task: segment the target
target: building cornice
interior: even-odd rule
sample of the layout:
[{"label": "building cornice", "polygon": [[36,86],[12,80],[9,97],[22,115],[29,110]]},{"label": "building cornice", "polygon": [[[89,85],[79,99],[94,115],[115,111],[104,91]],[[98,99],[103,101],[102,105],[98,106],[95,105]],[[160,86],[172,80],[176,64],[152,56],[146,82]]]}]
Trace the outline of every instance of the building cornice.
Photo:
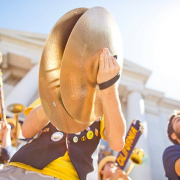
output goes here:
[{"label": "building cornice", "polygon": [[[144,84],[146,84],[146,83],[150,76],[152,72],[151,71],[136,64],[132,62],[127,60],[128,59],[124,59],[123,70],[123,72],[122,73],[130,78],[135,79],[140,81]],[[133,74],[133,78],[132,76]]]},{"label": "building cornice", "polygon": [[42,34],[27,32],[19,31],[7,29],[0,29],[0,34],[14,38],[21,40],[22,40],[33,43],[38,45],[42,45],[43,46],[46,40],[48,35],[44,34]]},{"label": "building cornice", "polygon": [[33,39],[27,38],[22,36],[18,36],[13,34],[9,34],[5,32],[1,33],[3,32],[0,32],[0,36],[2,40],[3,36],[9,38],[22,41],[24,42],[34,44],[32,45],[44,46],[44,42]]}]

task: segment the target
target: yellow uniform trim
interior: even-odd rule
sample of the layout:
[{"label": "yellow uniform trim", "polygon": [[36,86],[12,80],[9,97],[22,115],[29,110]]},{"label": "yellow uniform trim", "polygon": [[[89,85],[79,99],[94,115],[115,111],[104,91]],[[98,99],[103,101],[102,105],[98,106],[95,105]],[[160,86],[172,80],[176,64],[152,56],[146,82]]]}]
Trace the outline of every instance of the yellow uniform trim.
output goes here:
[{"label": "yellow uniform trim", "polygon": [[79,180],[78,174],[77,173],[69,157],[68,152],[66,152],[64,156],[56,159],[50,163],[44,168],[41,170],[37,169],[25,164],[17,162],[11,162],[7,165],[10,166],[14,166],[31,171],[40,173],[46,175],[50,176],[63,180]]},{"label": "yellow uniform trim", "polygon": [[104,122],[104,114],[101,119],[100,126],[100,135],[102,139],[106,140],[105,136],[104,135],[104,131],[105,127]]},{"label": "yellow uniform trim", "polygon": [[28,108],[26,108],[24,112],[25,116],[27,116],[30,112],[30,111],[41,104],[41,101],[39,97],[38,99],[33,102]]}]

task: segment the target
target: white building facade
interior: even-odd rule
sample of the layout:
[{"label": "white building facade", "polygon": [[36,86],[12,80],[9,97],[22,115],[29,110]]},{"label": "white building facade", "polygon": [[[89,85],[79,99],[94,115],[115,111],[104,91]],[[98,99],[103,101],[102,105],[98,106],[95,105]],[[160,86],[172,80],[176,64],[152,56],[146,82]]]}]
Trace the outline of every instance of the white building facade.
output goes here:
[{"label": "white building facade", "polygon": [[[119,95],[121,102],[124,115],[127,123],[128,128],[133,119],[140,119],[144,126],[145,130],[136,147],[143,148],[147,154],[148,162],[146,166],[136,167],[129,176],[134,180],[166,180],[162,162],[162,154],[165,148],[171,144],[167,137],[166,129],[168,118],[174,109],[180,109],[180,102],[171,99],[165,98],[163,93],[152,90],[145,87],[147,81],[151,74],[150,71],[126,60],[124,60],[123,70],[119,88]],[[5,100],[5,106],[15,103],[20,103],[26,106],[30,105],[38,96],[38,78],[39,64],[43,47],[44,46],[47,35],[38,34],[4,29],[0,29],[0,51],[3,55],[3,60],[1,67],[3,74],[3,85]],[[13,115],[6,110],[7,116],[11,116]],[[23,120],[24,116],[20,115],[20,120]]]}]

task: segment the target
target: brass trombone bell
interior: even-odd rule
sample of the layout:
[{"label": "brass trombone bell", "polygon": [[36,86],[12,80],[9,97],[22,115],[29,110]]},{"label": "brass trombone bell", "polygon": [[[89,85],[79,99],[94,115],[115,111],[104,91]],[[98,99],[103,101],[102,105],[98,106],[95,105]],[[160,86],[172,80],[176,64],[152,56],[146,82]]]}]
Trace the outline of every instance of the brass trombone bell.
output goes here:
[{"label": "brass trombone bell", "polygon": [[135,165],[145,165],[147,161],[147,157],[146,154],[143,149],[138,148],[134,148],[134,149],[130,157],[131,163],[126,173],[128,176],[132,170],[133,169]]},{"label": "brass trombone bell", "polygon": [[7,107],[7,110],[12,113],[15,114],[19,114],[23,112],[25,108],[25,106],[21,104],[19,104],[15,103],[17,104],[12,104]]},{"label": "brass trombone bell", "polygon": [[142,149],[136,148],[135,148],[132,153],[130,159],[133,163],[137,165],[141,165],[143,163],[143,159],[145,155],[145,153]]}]

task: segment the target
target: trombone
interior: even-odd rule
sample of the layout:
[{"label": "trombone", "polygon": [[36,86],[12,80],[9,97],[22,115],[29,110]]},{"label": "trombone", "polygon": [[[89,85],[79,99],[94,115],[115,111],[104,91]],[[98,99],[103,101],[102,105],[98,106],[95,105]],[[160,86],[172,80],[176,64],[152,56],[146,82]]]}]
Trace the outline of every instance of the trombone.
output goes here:
[{"label": "trombone", "polygon": [[128,169],[127,170],[126,174],[129,175],[131,171],[132,171],[136,164],[137,165],[144,165],[146,162],[147,158],[146,154],[143,149],[138,148],[134,148],[134,149],[130,157],[131,164],[130,165]]},{"label": "trombone", "polygon": [[16,128],[15,133],[16,131],[15,138],[15,146],[17,149],[18,145],[18,132],[17,134],[18,130],[19,114],[23,112],[25,108],[25,106],[21,104],[15,103],[17,104],[12,104],[7,107],[7,110],[12,113],[13,113],[15,121],[16,121]]}]

